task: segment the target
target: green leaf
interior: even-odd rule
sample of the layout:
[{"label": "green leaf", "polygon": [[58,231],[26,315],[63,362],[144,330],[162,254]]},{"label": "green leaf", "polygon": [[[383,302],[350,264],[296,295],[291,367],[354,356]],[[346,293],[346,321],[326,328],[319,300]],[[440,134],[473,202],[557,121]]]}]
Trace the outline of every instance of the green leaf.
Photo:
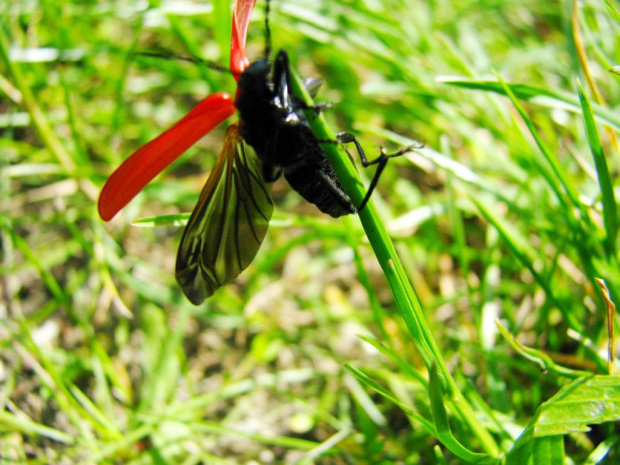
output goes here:
[{"label": "green leaf", "polygon": [[142,218],[133,221],[132,224],[136,226],[143,227],[156,227],[167,226],[184,227],[187,223],[190,217],[190,213],[183,213],[179,214],[163,215],[159,216]]},{"label": "green leaf", "polygon": [[455,438],[449,424],[448,414],[444,402],[445,393],[442,388],[441,381],[436,370],[430,370],[430,381],[428,390],[433,418],[437,432],[437,436],[444,446],[450,450],[455,455],[467,463],[477,463],[481,464],[496,463],[497,459],[484,454],[474,452],[468,449]]},{"label": "green leaf", "polygon": [[[577,99],[570,94],[557,92],[535,86],[525,84],[509,83],[504,83],[505,87],[500,82],[494,81],[461,79],[445,78],[441,78],[437,81],[459,87],[476,90],[488,91],[508,96],[507,88],[517,99],[531,101],[540,105],[555,108],[560,108],[577,113],[581,111],[580,105]],[[596,105],[594,105],[594,112],[601,122],[603,122],[620,132],[620,119],[617,113]]]},{"label": "green leaf", "polygon": [[506,456],[506,465],[537,465],[541,464],[550,465],[564,465],[564,441],[562,436],[557,435],[541,438],[537,438],[528,442],[525,446],[515,450]]},{"label": "green leaf", "polygon": [[518,353],[525,358],[539,365],[542,370],[567,377],[574,378],[591,374],[586,372],[571,369],[558,365],[544,352],[527,347],[517,341],[515,337],[500,323],[496,322],[497,327],[502,335],[513,348]]},{"label": "green leaf", "polygon": [[4,430],[10,430],[16,432],[23,432],[27,434],[32,438],[40,437],[47,438],[54,441],[67,444],[72,444],[77,441],[76,437],[63,431],[38,423],[33,421],[23,413],[19,415],[3,410],[0,414],[0,423]]},{"label": "green leaf", "polygon": [[533,434],[538,437],[556,434],[565,434],[575,432],[588,432],[591,425],[620,420],[620,376],[599,375],[581,378],[564,387],[551,399],[539,408],[534,423],[530,425],[533,429]]},{"label": "green leaf", "polygon": [[608,10],[610,14],[619,25],[620,23],[620,12],[618,8],[615,3],[611,0],[604,0],[604,3]]},{"label": "green leaf", "polygon": [[375,381],[362,371],[355,367],[349,364],[345,364],[345,366],[360,382],[392,402],[402,409],[406,415],[410,416],[420,422],[427,430],[432,435],[436,435],[436,431],[431,422],[429,421],[411,408],[400,401],[389,391]]},{"label": "green leaf", "polygon": [[426,386],[427,381],[419,371],[409,362],[405,360],[393,350],[380,343],[379,341],[372,337],[360,335],[358,337],[371,345],[376,349],[395,363],[396,363],[399,369],[399,373],[403,376],[408,376]]},{"label": "green leaf", "polygon": [[580,328],[581,325],[570,312],[565,311],[555,295],[549,278],[538,271],[534,265],[536,255],[532,246],[520,232],[507,220],[496,215],[493,209],[486,206],[473,197],[472,200],[479,210],[482,215],[488,222],[494,226],[514,255],[530,272],[534,278],[545,291],[548,298],[554,302],[560,309],[573,328]]},{"label": "green leaf", "polygon": [[[368,238],[370,244],[390,286],[394,298],[410,333],[427,368],[436,367],[446,388],[457,397],[462,418],[485,450],[494,455],[499,450],[491,434],[480,424],[471,407],[460,394],[452,376],[446,365],[428,324],[418,297],[411,284],[398,257],[393,244],[385,226],[382,222],[371,198],[364,208],[358,214]],[[345,190],[355,204],[360,205],[366,191],[350,158],[340,145],[328,142],[323,142],[321,145]],[[311,109],[313,105],[312,99],[298,76],[292,72],[292,86],[294,94],[308,105],[307,116],[314,134],[320,141],[334,141],[335,137],[321,114],[316,117]],[[369,383],[373,381],[366,377]]]},{"label": "green leaf", "polygon": [[615,256],[617,251],[616,243],[618,230],[617,205],[614,193],[612,180],[611,180],[606,158],[601,144],[590,102],[585,93],[581,83],[577,80],[577,84],[583,115],[584,123],[587,135],[588,142],[594,160],[602,196],[603,212],[606,235],[606,248],[609,256]]},{"label": "green leaf", "polygon": [[[585,433],[589,431],[591,425],[620,420],[620,377],[603,375],[583,377],[562,388],[557,394],[538,408],[534,417],[521,435],[508,455],[509,459],[507,463],[511,464],[536,463],[564,463],[559,461],[559,447],[563,440],[562,435],[579,432]],[[541,443],[541,438],[546,439]]]},{"label": "green leaf", "polygon": [[583,465],[594,465],[602,462],[613,447],[617,445],[620,439],[619,435],[614,435],[602,441],[592,452],[585,461]]}]

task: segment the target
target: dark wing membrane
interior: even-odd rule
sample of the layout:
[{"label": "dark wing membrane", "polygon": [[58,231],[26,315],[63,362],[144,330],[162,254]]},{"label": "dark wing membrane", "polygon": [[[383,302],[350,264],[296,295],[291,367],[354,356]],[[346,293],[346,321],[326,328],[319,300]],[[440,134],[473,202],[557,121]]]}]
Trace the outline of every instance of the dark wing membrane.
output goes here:
[{"label": "dark wing membrane", "polygon": [[221,286],[235,279],[253,260],[265,236],[273,210],[273,203],[269,194],[270,186],[263,178],[262,163],[252,148],[244,142],[236,125],[231,125],[222,148],[186,227],[179,247],[176,264],[176,278],[188,299],[197,306]]}]

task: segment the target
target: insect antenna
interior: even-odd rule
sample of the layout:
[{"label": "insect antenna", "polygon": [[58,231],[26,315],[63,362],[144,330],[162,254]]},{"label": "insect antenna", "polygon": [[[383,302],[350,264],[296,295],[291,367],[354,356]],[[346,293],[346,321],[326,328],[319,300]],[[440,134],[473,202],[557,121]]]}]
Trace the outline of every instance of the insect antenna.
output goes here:
[{"label": "insect antenna", "polygon": [[141,56],[153,58],[173,60],[183,61],[202,65],[212,70],[229,74],[233,74],[230,69],[213,61],[197,57],[180,55],[167,52],[158,52],[141,51],[132,53],[135,56]]},{"label": "insect antenna", "polygon": [[265,50],[264,54],[267,61],[271,54],[271,35],[269,22],[270,6],[270,0],[266,0],[265,13]]}]

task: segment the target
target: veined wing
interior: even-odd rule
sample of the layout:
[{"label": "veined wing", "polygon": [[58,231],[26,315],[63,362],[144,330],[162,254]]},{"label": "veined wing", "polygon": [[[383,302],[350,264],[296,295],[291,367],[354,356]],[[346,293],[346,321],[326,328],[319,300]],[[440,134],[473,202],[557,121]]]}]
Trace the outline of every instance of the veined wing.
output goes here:
[{"label": "veined wing", "polygon": [[237,125],[231,125],[226,135],[226,139],[183,234],[178,252],[176,264],[176,278],[188,299],[197,306],[221,286],[233,280],[247,267],[254,258],[265,236],[273,210],[273,203],[270,196],[270,186],[263,178],[262,163],[252,148],[242,139]]}]

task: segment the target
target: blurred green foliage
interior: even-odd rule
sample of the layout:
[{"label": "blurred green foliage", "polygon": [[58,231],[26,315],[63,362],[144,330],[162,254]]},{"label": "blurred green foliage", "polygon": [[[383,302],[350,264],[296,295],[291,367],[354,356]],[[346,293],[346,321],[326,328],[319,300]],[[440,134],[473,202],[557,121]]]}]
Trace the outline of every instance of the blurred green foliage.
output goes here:
[{"label": "blurred green foliage", "polygon": [[[134,56],[135,51],[164,51],[181,55],[196,54],[226,65],[231,10],[228,2],[5,2],[0,5],[0,403],[0,458],[10,463],[425,463],[463,463],[508,453],[508,463],[614,462],[618,457],[616,377],[577,378],[585,373],[607,375],[607,313],[596,278],[604,279],[615,302],[620,290],[617,247],[618,76],[608,72],[620,55],[616,2],[463,1],[273,0],[271,21],[274,49],[286,48],[301,76],[321,76],[325,82],[316,99],[335,103],[325,116],[333,130],[354,131],[371,155],[374,145],[403,146],[417,139],[425,148],[390,163],[373,198],[418,296],[442,355],[476,421],[468,422],[434,374],[426,370],[356,217],[336,221],[321,215],[280,181],[273,187],[277,210],[258,258],[242,276],[196,309],[185,301],[173,278],[180,227],[137,228],[133,219],[191,211],[221,143],[226,123],[193,147],[107,225],[96,216],[96,197],[107,175],[133,151],[163,131],[211,92],[236,88],[230,76],[183,62]],[[260,1],[247,38],[250,58],[261,56],[265,45]],[[574,411],[574,423],[561,420]]]}]

